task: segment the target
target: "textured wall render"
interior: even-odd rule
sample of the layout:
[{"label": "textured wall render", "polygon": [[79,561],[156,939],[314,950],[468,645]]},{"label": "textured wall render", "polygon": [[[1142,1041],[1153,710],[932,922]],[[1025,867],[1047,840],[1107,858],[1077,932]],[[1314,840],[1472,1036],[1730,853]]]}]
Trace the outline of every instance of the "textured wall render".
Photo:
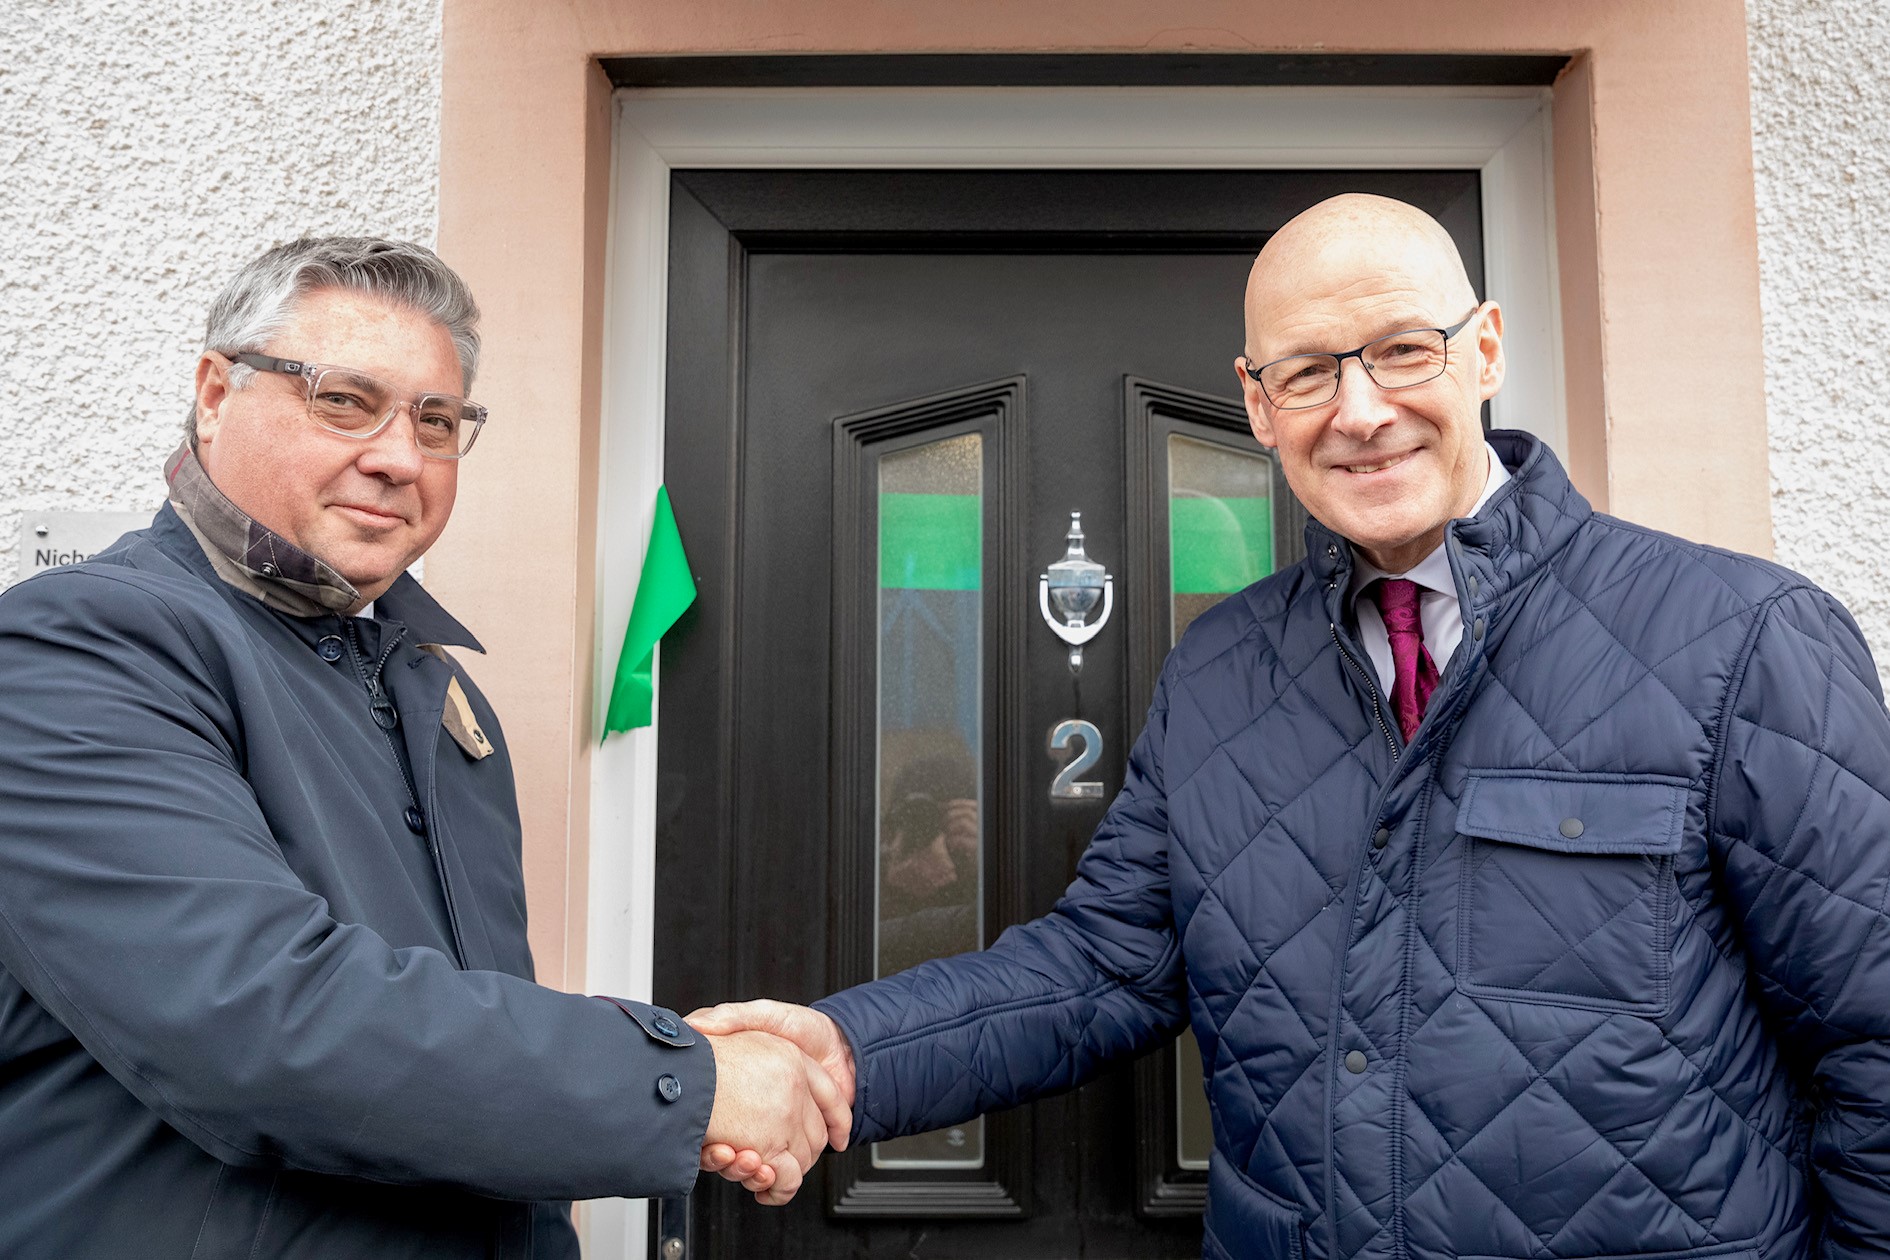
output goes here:
[{"label": "textured wall render", "polygon": [[1890,119],[1890,81],[1882,67],[1883,50],[1890,47],[1890,7],[1881,0],[1748,0],[1755,161],[1776,559],[1818,581],[1852,609],[1869,638],[1881,672],[1890,657],[1890,593],[1883,556],[1890,533],[1890,465],[1882,451],[1890,432],[1890,393],[1886,393],[1886,347],[1890,345]]},{"label": "textured wall render", "polygon": [[161,462],[179,440],[208,302],[237,266],[270,245],[306,232],[380,233],[432,243],[437,219],[440,0],[298,3],[259,0],[4,0],[0,10],[0,357],[0,586],[14,577],[22,509],[153,509],[162,501]]}]

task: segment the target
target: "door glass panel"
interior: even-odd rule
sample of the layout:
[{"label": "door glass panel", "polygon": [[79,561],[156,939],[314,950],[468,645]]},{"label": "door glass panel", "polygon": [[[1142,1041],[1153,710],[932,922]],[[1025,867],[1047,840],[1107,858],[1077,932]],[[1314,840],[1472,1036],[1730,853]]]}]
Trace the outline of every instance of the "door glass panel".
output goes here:
[{"label": "door glass panel", "polygon": [[1183,1031],[1175,1046],[1177,1116],[1176,1135],[1176,1157],[1178,1167],[1187,1170],[1206,1171],[1209,1167],[1212,1138],[1211,1115],[1207,1100],[1200,1046],[1191,1028]]},{"label": "door glass panel", "polygon": [[1194,618],[1220,600],[1272,572],[1274,564],[1270,491],[1272,474],[1271,461],[1266,456],[1171,433],[1168,440],[1172,630],[1175,641]]},{"label": "door glass panel", "polygon": [[[931,958],[979,949],[983,940],[983,643],[983,436],[973,432],[886,455],[879,460],[878,521],[879,588],[875,973],[886,976]],[[984,1121],[980,1118],[962,1126],[873,1144],[872,1161],[876,1168],[978,1168],[984,1164]]]},{"label": "door glass panel", "polygon": [[[1172,433],[1168,439],[1171,601],[1172,637],[1177,641],[1193,619],[1216,603],[1274,571],[1271,492],[1273,469],[1267,456]],[[1182,1169],[1206,1170],[1213,1145],[1200,1048],[1191,1029],[1176,1042],[1176,1159]]]}]

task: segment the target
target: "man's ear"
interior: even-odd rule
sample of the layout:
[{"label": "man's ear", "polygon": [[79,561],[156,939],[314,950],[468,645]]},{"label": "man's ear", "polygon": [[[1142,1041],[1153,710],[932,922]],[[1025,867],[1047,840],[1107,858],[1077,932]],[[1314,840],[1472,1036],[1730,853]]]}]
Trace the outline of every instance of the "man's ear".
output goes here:
[{"label": "man's ear", "polygon": [[1259,384],[1245,371],[1245,357],[1235,359],[1235,367],[1251,429],[1258,443],[1267,448],[1276,448],[1279,444],[1268,413],[1265,396]]},{"label": "man's ear", "polygon": [[1500,306],[1494,302],[1489,302],[1479,326],[1477,340],[1477,384],[1480,398],[1487,401],[1499,391],[1505,379],[1506,363],[1502,342],[1503,320]]},{"label": "man's ear", "polygon": [[221,409],[231,392],[228,377],[229,363],[220,355],[207,350],[200,356],[195,368],[195,403],[196,415],[195,428],[199,445],[208,444],[214,440],[221,418]]}]

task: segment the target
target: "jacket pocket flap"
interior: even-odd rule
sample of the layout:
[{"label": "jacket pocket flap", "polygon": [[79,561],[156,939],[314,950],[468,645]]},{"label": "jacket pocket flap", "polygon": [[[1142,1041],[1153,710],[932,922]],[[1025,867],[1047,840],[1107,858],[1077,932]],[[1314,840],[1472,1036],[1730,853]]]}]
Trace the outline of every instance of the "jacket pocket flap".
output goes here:
[{"label": "jacket pocket flap", "polygon": [[1459,806],[1458,831],[1466,835],[1563,853],[1601,855],[1650,855],[1679,853],[1681,845],[1688,787],[1679,780],[1648,777],[1563,777],[1540,772],[1471,774]]}]

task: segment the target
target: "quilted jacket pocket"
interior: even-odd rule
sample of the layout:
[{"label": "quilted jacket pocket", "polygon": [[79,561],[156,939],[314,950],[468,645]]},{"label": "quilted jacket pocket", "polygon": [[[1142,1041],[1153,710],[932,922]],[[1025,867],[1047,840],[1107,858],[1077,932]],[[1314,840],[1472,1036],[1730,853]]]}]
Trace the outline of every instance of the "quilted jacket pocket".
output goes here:
[{"label": "quilted jacket pocket", "polygon": [[1669,1001],[1671,919],[1675,892],[1673,860],[1681,845],[1687,788],[1683,781],[1645,776],[1577,777],[1532,771],[1472,774],[1458,808],[1463,850],[1459,921],[1459,989],[1472,995],[1610,1011],[1658,1014]]},{"label": "quilted jacket pocket", "polygon": [[1304,1260],[1304,1223],[1298,1211],[1245,1176],[1215,1148],[1210,1157],[1208,1202],[1204,1222],[1204,1255],[1212,1260]]}]

